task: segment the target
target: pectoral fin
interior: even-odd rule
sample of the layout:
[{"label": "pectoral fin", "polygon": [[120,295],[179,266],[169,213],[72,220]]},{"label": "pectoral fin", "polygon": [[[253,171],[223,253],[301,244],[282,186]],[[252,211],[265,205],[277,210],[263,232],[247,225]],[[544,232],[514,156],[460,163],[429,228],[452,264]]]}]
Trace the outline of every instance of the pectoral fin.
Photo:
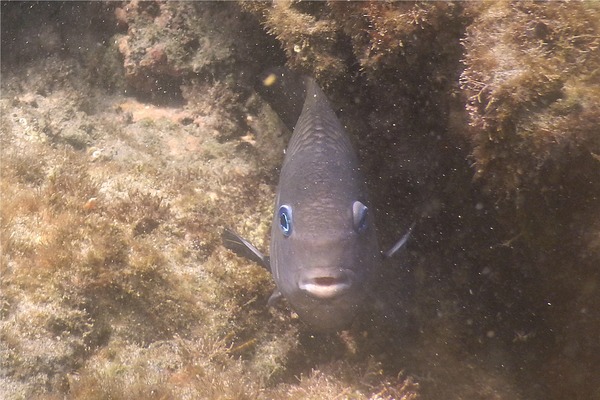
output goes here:
[{"label": "pectoral fin", "polygon": [[226,228],[222,231],[222,241],[224,246],[239,256],[250,260],[257,263],[270,271],[270,262],[269,257],[263,254],[254,246],[249,242],[238,235],[234,232]]},{"label": "pectoral fin", "polygon": [[269,298],[267,303],[269,307],[274,307],[283,297],[283,296],[278,289],[275,289],[274,291]]},{"label": "pectoral fin", "polygon": [[383,258],[386,259],[390,258],[404,246],[408,240],[416,223],[413,223],[406,234],[401,237],[390,249],[382,253]]}]

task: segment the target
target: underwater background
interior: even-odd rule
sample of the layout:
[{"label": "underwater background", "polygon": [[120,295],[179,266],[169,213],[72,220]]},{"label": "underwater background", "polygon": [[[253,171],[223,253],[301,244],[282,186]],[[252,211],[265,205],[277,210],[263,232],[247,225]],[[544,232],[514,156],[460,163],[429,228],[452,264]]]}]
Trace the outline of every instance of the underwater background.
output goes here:
[{"label": "underwater background", "polygon": [[[110,2],[1,2],[0,269],[0,399],[600,399],[600,21],[600,3],[592,1],[544,2],[168,2],[135,0]],[[263,250],[268,248],[275,192],[284,149],[291,134],[254,88],[257,75],[278,64],[317,78],[355,142],[374,204],[382,249],[390,246],[416,221],[408,247],[386,264],[373,287],[375,302],[346,332],[315,334],[285,305],[274,308],[265,305],[274,285],[267,271],[227,251],[221,243],[222,228],[232,228]]]}]

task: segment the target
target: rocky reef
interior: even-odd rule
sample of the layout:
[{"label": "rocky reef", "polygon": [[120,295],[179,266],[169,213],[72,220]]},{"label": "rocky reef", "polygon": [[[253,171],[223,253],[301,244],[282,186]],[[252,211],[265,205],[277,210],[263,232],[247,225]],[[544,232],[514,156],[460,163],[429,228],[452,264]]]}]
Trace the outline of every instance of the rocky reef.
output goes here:
[{"label": "rocky reef", "polygon": [[[465,69],[460,78],[468,100],[466,106],[470,120],[470,128],[466,133],[472,147],[471,155],[475,179],[482,183],[487,196],[494,199],[500,212],[500,220],[514,235],[513,242],[526,249],[532,258],[531,267],[539,277],[536,287],[549,304],[542,313],[543,319],[556,335],[555,350],[547,354],[547,364],[541,367],[541,372],[557,397],[595,397],[599,391],[584,384],[593,369],[600,364],[600,346],[590,341],[600,327],[597,320],[600,255],[599,247],[600,175],[600,83],[600,9],[597,4],[561,2],[554,3],[516,2],[482,6],[465,36]],[[556,376],[570,376],[568,383],[555,381]]]},{"label": "rocky reef", "polygon": [[[595,398],[600,392],[595,373],[600,365],[600,47],[600,7],[594,2],[168,2],[135,0],[118,2],[2,2],[0,239],[2,248],[0,278],[0,397],[7,399],[184,399],[188,398],[277,399],[538,399]],[[220,243],[221,228],[230,226],[262,249],[267,248],[276,181],[289,132],[254,89],[255,77],[270,66],[282,65],[317,77],[355,141],[373,199],[382,247],[392,244],[415,221],[417,225],[406,250],[387,264],[375,281],[372,307],[347,331],[327,335],[312,333],[286,306],[270,309],[265,305],[273,286],[270,274],[227,251]]]}]

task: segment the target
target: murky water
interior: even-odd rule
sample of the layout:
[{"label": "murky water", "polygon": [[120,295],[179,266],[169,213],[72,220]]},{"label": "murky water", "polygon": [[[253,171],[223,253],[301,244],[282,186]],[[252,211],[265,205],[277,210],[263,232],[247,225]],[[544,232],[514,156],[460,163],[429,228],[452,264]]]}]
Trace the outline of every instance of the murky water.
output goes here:
[{"label": "murky water", "polygon": [[[130,2],[2,2],[0,239],[2,246],[0,309],[1,398],[10,399],[48,398],[123,399],[143,398],[562,399],[600,399],[596,374],[599,367],[600,165],[600,77],[600,10],[595,3],[460,3],[304,2],[292,3]],[[275,287],[270,272],[224,248],[220,232],[229,227],[267,254],[279,173],[291,134],[271,103],[255,89],[256,78],[268,68],[281,65],[316,78],[354,143],[368,191],[380,246],[386,250],[415,223],[407,246],[372,275],[366,304],[346,331],[314,333],[285,301],[271,309],[265,304]]]}]

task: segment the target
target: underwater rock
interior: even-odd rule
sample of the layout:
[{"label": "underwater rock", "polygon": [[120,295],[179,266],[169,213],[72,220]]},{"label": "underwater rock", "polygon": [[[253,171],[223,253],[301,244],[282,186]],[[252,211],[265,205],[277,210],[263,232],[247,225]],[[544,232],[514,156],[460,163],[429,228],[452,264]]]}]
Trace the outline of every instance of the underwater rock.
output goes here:
[{"label": "underwater rock", "polygon": [[[600,347],[588,339],[600,335],[598,319],[590,318],[589,311],[599,309],[598,267],[600,263],[598,218],[600,214],[600,73],[600,6],[594,2],[567,3],[563,2],[501,2],[475,5],[473,12],[476,16],[465,40],[465,70],[461,77],[461,84],[467,94],[471,128],[465,132],[472,145],[476,181],[482,184],[500,212],[500,221],[513,232],[515,246],[528,254],[540,276],[536,291],[547,300],[548,308],[540,311],[556,336],[555,351],[550,354],[540,373],[551,382],[551,392],[562,398],[573,396],[590,398],[598,395],[598,385],[582,385],[595,379],[589,373],[600,364]],[[569,375],[569,379],[556,380],[550,377]]]},{"label": "underwater rock", "polygon": [[600,61],[600,52],[594,51],[600,44],[600,11],[595,3],[519,3],[499,3],[485,7],[469,28],[465,43],[465,70],[462,75],[461,82],[469,97],[468,107],[472,129],[467,133],[474,147],[473,155],[477,177],[482,179],[498,199],[510,198],[523,203],[519,196],[549,186],[557,187],[564,183],[566,170],[579,170],[582,176],[593,171],[598,161],[592,156],[600,151],[600,139],[597,132],[600,121],[600,77],[597,71]]},{"label": "underwater rock", "polygon": [[[0,398],[172,398],[225,396],[250,399],[348,396],[356,399],[403,398],[597,398],[599,281],[600,215],[598,208],[598,64],[598,6],[592,2],[547,3],[539,2],[252,2],[236,3],[177,2],[2,2],[0,238],[2,242],[0,285]],[[287,131],[253,89],[254,77],[266,68],[287,62],[288,66],[317,77],[347,133],[354,137],[384,240],[401,236],[405,219],[419,220],[402,264],[382,269],[378,288],[386,321],[375,320],[335,335],[317,335],[304,331],[297,315],[263,307],[273,287],[268,273],[231,255],[219,243],[222,226],[235,226],[260,249],[265,247]]]},{"label": "underwater rock", "polygon": [[266,37],[252,16],[239,12],[238,4],[218,2],[185,2],[132,1],[123,3],[115,12],[120,25],[127,27],[127,33],[118,37],[118,47],[124,58],[125,78],[130,89],[140,98],[147,98],[156,103],[179,103],[184,105],[190,117],[186,121],[211,130],[219,141],[226,141],[245,136],[250,129],[245,118],[247,111],[244,107],[248,100],[252,105],[251,90],[253,79],[261,70],[261,60],[273,59],[274,47],[271,40]]},{"label": "underwater rock", "polygon": [[[237,4],[212,2],[197,3],[191,2],[130,1],[122,3],[115,13],[120,24],[127,27],[127,33],[118,38],[119,48],[124,58],[127,83],[138,93],[155,99],[174,100],[181,99],[180,85],[191,79],[198,79],[213,82],[232,83],[249,71],[240,71],[238,67],[240,62],[247,63],[246,67],[251,68],[253,58],[250,53],[260,54],[267,51],[259,46],[261,39],[255,37],[252,28],[255,23],[248,15],[238,13]],[[238,39],[243,33],[250,42],[255,38],[256,46]]]}]

